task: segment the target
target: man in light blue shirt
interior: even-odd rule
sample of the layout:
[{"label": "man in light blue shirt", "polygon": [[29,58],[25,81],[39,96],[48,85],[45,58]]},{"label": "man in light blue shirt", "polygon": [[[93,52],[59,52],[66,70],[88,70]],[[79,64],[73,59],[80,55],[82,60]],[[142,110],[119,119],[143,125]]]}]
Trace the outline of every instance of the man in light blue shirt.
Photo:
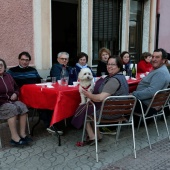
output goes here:
[{"label": "man in light blue shirt", "polygon": [[[150,102],[156,91],[164,89],[168,87],[170,82],[170,75],[168,70],[166,66],[167,58],[167,54],[165,50],[160,48],[161,49],[158,49],[154,50],[152,57],[151,64],[152,62],[153,70],[145,77],[144,77],[138,85],[136,91],[135,90],[132,94],[138,99],[141,100],[143,107],[144,111],[146,110]],[[135,110],[135,112],[140,113],[141,113],[141,111],[139,103],[137,103]],[[155,111],[154,109],[150,109],[148,116],[153,114]]]}]

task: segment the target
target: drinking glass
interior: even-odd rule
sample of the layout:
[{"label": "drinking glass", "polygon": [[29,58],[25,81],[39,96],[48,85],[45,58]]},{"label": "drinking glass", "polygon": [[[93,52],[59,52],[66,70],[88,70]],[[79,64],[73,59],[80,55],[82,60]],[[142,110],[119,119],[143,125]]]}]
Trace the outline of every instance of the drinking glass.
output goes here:
[{"label": "drinking glass", "polygon": [[42,80],[41,78],[41,83],[44,83],[48,80],[44,78]]},{"label": "drinking glass", "polygon": [[55,84],[56,82],[56,77],[52,77],[52,83]]},{"label": "drinking glass", "polygon": [[69,77],[63,77],[61,80],[61,85],[63,86],[67,86],[68,85]]}]

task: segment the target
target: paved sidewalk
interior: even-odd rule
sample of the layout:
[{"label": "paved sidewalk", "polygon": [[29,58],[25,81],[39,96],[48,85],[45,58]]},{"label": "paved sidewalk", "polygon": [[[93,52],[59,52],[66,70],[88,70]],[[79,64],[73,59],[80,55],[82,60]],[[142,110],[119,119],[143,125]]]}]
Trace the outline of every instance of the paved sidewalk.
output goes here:
[{"label": "paved sidewalk", "polygon": [[145,148],[138,151],[137,159],[134,160],[134,159],[133,155],[129,155],[117,161],[112,164],[110,164],[103,168],[100,169],[103,170],[170,170],[170,142],[168,138],[165,139],[152,145],[152,150],[149,150],[148,147],[145,147]]},{"label": "paved sidewalk", "polygon": [[[119,141],[118,143],[115,143],[115,136],[109,135],[104,135],[103,139],[101,143],[99,143],[99,161],[97,164],[95,157],[95,146],[91,146],[77,147],[76,142],[81,140],[82,130],[79,130],[71,128],[67,128],[65,135],[61,137],[61,146],[58,146],[58,142],[57,137],[49,134],[47,132],[41,123],[35,130],[35,136],[33,137],[34,141],[32,145],[22,148],[16,148],[9,145],[10,136],[9,129],[7,125],[0,125],[0,134],[3,139],[2,141],[3,147],[0,151],[0,170],[29,170],[27,169],[36,170],[94,170],[98,169],[103,170],[137,170],[164,170],[169,168],[170,164],[170,143],[167,138],[167,134],[163,122],[160,120],[158,126],[160,131],[160,135],[158,138],[155,128],[152,124],[148,126],[151,139],[151,143],[155,143],[152,150],[149,149],[147,141],[146,133],[144,127],[141,127],[138,133],[136,133],[136,139],[137,157],[138,158],[134,159],[132,138],[130,128],[122,128]],[[170,121],[168,118],[168,123],[170,126]]]}]

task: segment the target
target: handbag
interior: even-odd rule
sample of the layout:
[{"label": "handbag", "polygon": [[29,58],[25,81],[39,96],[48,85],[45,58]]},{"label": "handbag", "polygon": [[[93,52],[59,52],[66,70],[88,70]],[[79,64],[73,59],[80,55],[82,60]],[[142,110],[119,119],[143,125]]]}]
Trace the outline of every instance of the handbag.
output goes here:
[{"label": "handbag", "polygon": [[[84,123],[85,117],[86,112],[87,104],[82,104],[84,105],[79,105],[79,106],[75,112],[75,113],[72,119],[71,124],[78,129],[80,129]],[[93,111],[93,107],[94,106],[90,105],[88,107],[88,115],[92,115],[91,114]]]},{"label": "handbag", "polygon": [[72,119],[71,124],[78,129],[82,128],[81,127],[84,123],[85,116],[86,112],[86,106],[88,105],[84,104],[83,105],[79,105],[79,106],[75,112],[75,113]]}]

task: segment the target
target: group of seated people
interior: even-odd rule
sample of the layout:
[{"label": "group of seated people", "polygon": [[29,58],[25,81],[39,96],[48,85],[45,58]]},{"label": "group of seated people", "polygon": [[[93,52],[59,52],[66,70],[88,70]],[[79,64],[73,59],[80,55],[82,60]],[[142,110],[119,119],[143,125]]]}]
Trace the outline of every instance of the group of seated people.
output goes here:
[{"label": "group of seated people", "polygon": [[[12,145],[25,145],[32,141],[32,139],[26,135],[26,119],[28,110],[24,103],[18,101],[18,97],[19,89],[22,85],[26,84],[30,84],[40,82],[41,78],[35,68],[29,66],[29,63],[32,57],[26,52],[22,52],[18,57],[19,62],[19,66],[14,67],[9,69],[6,74],[6,64],[4,60],[0,58],[0,119],[7,119],[11,133],[11,141],[10,141]],[[101,106],[101,103],[106,97],[114,95],[128,95],[129,91],[127,82],[122,72],[123,70],[123,64],[129,63],[128,59],[130,54],[127,52],[119,56],[111,56],[110,52],[107,48],[103,48],[99,51],[100,57],[100,61],[97,70],[97,76],[100,76],[103,71],[107,75],[102,81],[98,81],[95,86],[94,93],[83,90],[83,94],[88,98],[95,102],[96,107],[98,113]],[[167,52],[163,49],[157,49],[153,52],[152,56],[148,53],[143,55],[143,60],[149,63],[149,59],[151,60],[151,64],[152,68],[150,73],[145,77],[141,80],[136,90],[132,94],[136,97],[141,100],[145,110],[154,94],[158,90],[160,90],[168,87],[170,82],[170,77],[169,72],[166,66],[167,60]],[[61,72],[63,65],[65,66],[69,73],[70,80],[69,84],[73,83],[70,81],[76,81],[78,77],[76,77],[81,69],[89,66],[87,64],[88,58],[87,54],[83,53],[78,54],[78,58],[77,63],[75,67],[68,67],[69,54],[65,52],[58,53],[57,59],[58,63],[53,65],[50,72],[50,77],[56,77],[59,81]],[[87,123],[86,127],[87,133],[89,138],[87,144],[91,145],[94,144],[94,132],[92,127],[90,123]],[[20,125],[19,134],[17,131],[16,120],[18,116]],[[139,113],[141,113],[139,103],[134,110]],[[101,139],[100,133],[99,133],[98,139]],[[49,128],[48,130],[50,131],[54,130]],[[106,119],[110,119],[107,116]],[[153,112],[149,114],[153,114]]]},{"label": "group of seated people", "polygon": [[[150,72],[153,68],[151,63],[152,57],[151,53],[147,52],[143,52],[145,53],[142,53],[141,59],[137,64],[137,73],[143,73]],[[123,51],[120,55],[120,56],[122,59],[124,66],[124,71],[125,69],[127,76],[129,72],[131,68],[130,68],[131,66],[131,61],[129,52],[125,51]]]}]

